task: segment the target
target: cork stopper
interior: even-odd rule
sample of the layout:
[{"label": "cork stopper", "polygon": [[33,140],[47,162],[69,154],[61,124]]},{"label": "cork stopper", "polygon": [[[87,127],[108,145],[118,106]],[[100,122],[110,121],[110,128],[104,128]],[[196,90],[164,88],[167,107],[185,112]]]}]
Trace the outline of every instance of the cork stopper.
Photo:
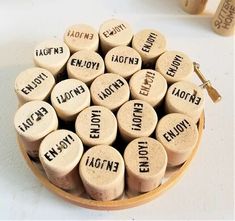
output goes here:
[{"label": "cork stopper", "polygon": [[142,137],[134,140],[128,144],[125,150],[124,155],[124,159],[126,167],[127,174],[126,179],[127,177],[127,183],[129,191],[137,192],[141,193],[150,191],[154,189],[160,185],[165,173],[167,164],[167,155],[165,150],[161,143],[154,139],[149,137]]},{"label": "cork stopper", "polygon": [[156,60],[166,49],[166,40],[164,36],[159,32],[153,29],[145,29],[135,34],[132,41],[132,46],[141,56],[143,64],[151,66],[151,65],[155,64]]},{"label": "cork stopper", "polygon": [[74,133],[68,130],[60,129],[62,130],[57,130],[51,133],[44,138],[40,145],[39,152],[39,157],[43,167],[50,181],[57,186],[63,189],[68,190],[72,190],[77,188],[78,186],[79,175],[77,166],[83,153],[83,145],[81,141],[78,136]]},{"label": "cork stopper", "polygon": [[96,105],[104,106],[112,111],[116,111],[119,107],[129,99],[130,93],[129,87],[127,82],[124,78],[117,74],[108,73],[100,76],[95,79],[91,85],[90,90],[93,103]]},{"label": "cork stopper", "polygon": [[102,201],[106,201],[113,200],[121,196],[124,190],[124,169],[125,171],[124,161],[121,155],[117,150],[110,146],[106,145],[99,145],[89,149],[83,156],[79,165],[79,170],[82,181],[86,190],[90,197],[96,200]]},{"label": "cork stopper", "polygon": [[68,79],[62,81],[57,84],[56,84],[51,93],[51,102],[57,113],[60,118],[65,121],[72,121],[76,119],[78,113],[90,105],[90,93],[88,88],[84,82],[74,79]]},{"label": "cork stopper", "polygon": [[29,101],[38,100],[48,100],[51,91],[55,84],[55,80],[53,76],[50,72],[46,70],[41,68],[34,67],[25,70],[18,75],[15,81],[15,91],[18,98],[20,104],[23,104]]},{"label": "cork stopper", "polygon": [[36,65],[49,71],[57,78],[59,74],[63,71],[66,63],[69,58],[70,54],[69,48],[68,47],[64,42],[54,38],[54,39],[47,40],[40,43],[35,47],[33,55],[34,61]]},{"label": "cork stopper", "polygon": [[121,76],[125,78],[128,78],[136,72],[141,69],[142,60],[138,52],[132,48],[127,46],[119,46],[112,49],[106,54],[105,59],[105,63],[107,72],[119,74]]},{"label": "cork stopper", "polygon": [[194,70],[193,63],[191,60],[185,53],[177,51],[168,51],[166,52],[160,56],[156,63],[156,70],[165,77],[168,83],[168,84],[172,84],[178,81],[187,80],[189,80]]},{"label": "cork stopper", "polygon": [[216,33],[223,36],[229,36],[234,35],[235,31],[235,0],[221,0],[219,5],[212,19],[212,28],[214,31]]},{"label": "cork stopper", "polygon": [[68,77],[71,78],[77,79],[82,81],[88,85],[90,85],[93,80],[100,75],[104,73],[105,69],[105,67],[104,62],[102,58],[98,53],[88,50],[83,50],[75,53],[71,56],[67,64],[67,67]]},{"label": "cork stopper", "polygon": [[189,116],[193,119],[195,123],[199,120],[201,114],[204,108],[204,94],[203,89],[202,89],[193,83],[185,81],[181,81],[176,83],[175,83],[170,86],[167,92],[165,100],[165,109],[167,113],[181,113]]},{"label": "cork stopper", "polygon": [[117,122],[115,117],[113,113],[108,109],[104,107],[100,106],[90,106],[79,113],[75,123],[76,132],[77,134],[81,139],[84,144],[85,145],[90,147],[103,144],[110,145],[115,141],[117,133]]},{"label": "cork stopper", "polygon": [[180,0],[180,2],[182,9],[186,12],[190,14],[201,14],[204,10],[206,6],[208,0]]},{"label": "cork stopper", "polygon": [[153,132],[155,130],[158,119],[157,115],[155,111],[151,105],[144,101],[140,100],[131,100],[122,105],[118,111],[117,116],[118,125],[120,133],[124,140],[129,141],[130,141],[136,138],[146,136],[150,136]]},{"label": "cork stopper", "polygon": [[128,23],[124,21],[116,19],[112,19],[105,21],[100,27],[99,33],[100,39],[100,43],[102,51],[105,54],[111,49],[117,46],[124,45],[129,45],[132,39],[133,35],[132,29]]},{"label": "cork stopper", "polygon": [[129,82],[130,87],[131,97],[134,99],[138,99],[146,101],[154,107],[155,107],[160,104],[160,103],[163,99],[166,93],[167,89],[167,82],[165,78],[159,73],[153,70],[149,69],[143,69],[134,74],[131,78]]},{"label": "cork stopper", "polygon": [[43,101],[30,101],[21,106],[17,111],[14,118],[14,124],[15,128],[29,155],[33,157],[38,157],[38,152],[39,146],[41,139],[51,132],[58,128],[58,121],[57,116],[55,111],[51,105]]},{"label": "cork stopper", "polygon": [[88,25],[84,24],[79,24],[77,25],[73,25],[69,27],[66,31],[64,35],[64,41],[67,45],[72,53],[74,53],[81,50],[88,50],[97,51],[98,49],[99,43],[99,39],[98,32],[92,27]]},{"label": "cork stopper", "polygon": [[187,160],[195,146],[197,142],[198,138],[198,132],[197,127],[195,123],[192,118],[191,118],[186,115],[177,113],[174,113],[163,116],[158,123],[156,130],[156,137],[159,142],[164,146],[168,156],[168,166],[175,166],[179,165],[183,163]]}]

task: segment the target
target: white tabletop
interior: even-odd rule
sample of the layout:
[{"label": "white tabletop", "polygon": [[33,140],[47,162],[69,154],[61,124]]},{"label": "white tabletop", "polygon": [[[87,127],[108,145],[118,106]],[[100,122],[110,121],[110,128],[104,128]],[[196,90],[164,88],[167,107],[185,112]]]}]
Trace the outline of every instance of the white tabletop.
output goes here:
[{"label": "white tabletop", "polygon": [[[212,32],[210,25],[211,17],[218,4],[219,0],[210,0],[207,8],[204,14],[199,16],[191,16],[182,11],[177,0],[122,0],[116,1],[112,0],[58,1],[29,1],[1,1],[0,6],[0,92],[1,96],[0,121],[0,219],[73,219],[110,220],[117,219],[121,220],[158,219],[232,219],[234,206],[233,186],[234,120],[233,112],[234,104],[233,78],[234,72],[233,66],[234,58],[234,38],[230,37],[226,38],[219,36]],[[32,50],[38,42],[55,36],[62,39],[65,29],[72,24],[79,23],[86,23],[98,28],[103,21],[113,17],[119,18],[128,21],[136,32],[144,28],[154,28],[160,31],[167,37],[168,49],[174,49],[184,51],[194,60],[200,62],[202,70],[220,92],[223,97],[222,101],[215,106],[207,95],[205,108],[206,126],[200,148],[190,168],[178,183],[162,195],[149,203],[133,208],[120,211],[103,211],[89,210],[66,202],[49,191],[38,182],[24,161],[17,146],[13,120],[14,114],[17,108],[17,101],[14,91],[14,80],[19,72],[33,65],[32,56]]]}]

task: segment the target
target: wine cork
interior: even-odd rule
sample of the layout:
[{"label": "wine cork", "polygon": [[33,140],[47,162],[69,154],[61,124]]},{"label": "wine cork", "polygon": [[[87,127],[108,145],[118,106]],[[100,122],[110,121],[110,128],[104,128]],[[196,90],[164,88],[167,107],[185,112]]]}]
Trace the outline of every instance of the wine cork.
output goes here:
[{"label": "wine cork", "polygon": [[128,78],[136,72],[141,69],[141,66],[142,62],[141,57],[137,51],[130,47],[126,46],[119,46],[112,49],[106,54],[105,59],[106,71],[111,73],[115,73],[125,78]]},{"label": "wine cork", "polygon": [[229,36],[234,35],[235,29],[235,0],[221,0],[219,5],[213,17],[212,22],[212,29],[218,34],[224,36]]},{"label": "wine cork", "polygon": [[167,82],[165,78],[159,73],[153,70],[149,69],[143,69],[134,74],[131,78],[129,82],[131,95],[133,99],[138,99],[146,101],[154,107],[155,107],[160,104],[160,103],[163,99],[166,93],[167,89]]},{"label": "wine cork", "polygon": [[60,118],[65,121],[72,121],[76,119],[78,113],[90,105],[90,93],[88,88],[84,82],[74,79],[68,79],[62,81],[57,84],[56,84],[51,93],[51,102],[57,113]]},{"label": "wine cork", "polygon": [[204,10],[206,6],[208,0],[180,0],[180,2],[182,9],[186,12],[190,14],[201,14]]},{"label": "wine cork", "polygon": [[18,98],[20,104],[23,104],[29,101],[38,100],[48,100],[50,95],[50,93],[55,84],[55,80],[53,76],[50,72],[46,70],[41,68],[34,67],[25,70],[18,75],[15,81],[15,91]]},{"label": "wine cork", "polygon": [[107,144],[105,145],[110,145],[115,141],[117,133],[117,122],[115,117],[113,113],[108,109],[104,107],[100,106],[90,106],[78,114],[75,124],[76,133],[81,139],[84,145],[91,147],[96,145]]},{"label": "wine cork", "polygon": [[122,105],[118,111],[117,116],[118,125],[120,133],[124,140],[129,141],[130,141],[136,138],[146,136],[150,136],[153,132],[155,130],[158,119],[157,115],[155,111],[151,105],[144,101],[140,100],[131,100]]},{"label": "wine cork", "polygon": [[166,49],[166,40],[164,36],[159,32],[155,30],[151,29],[145,29],[135,34],[132,41],[132,47],[140,54],[142,59],[143,65],[148,66],[155,64],[156,60]]},{"label": "wine cork", "polygon": [[166,52],[160,56],[156,63],[156,70],[165,77],[168,83],[168,84],[172,84],[178,81],[186,80],[190,79],[194,69],[193,64],[191,60],[185,53],[177,51],[168,51]]},{"label": "wine cork", "polygon": [[64,35],[64,41],[67,45],[72,53],[74,53],[81,50],[88,50],[97,51],[98,49],[99,43],[99,39],[98,32],[92,27],[88,25],[84,24],[79,24],[77,25],[73,25],[69,27],[66,31]]},{"label": "wine cork", "polygon": [[15,128],[18,134],[21,141],[26,149],[27,152],[31,157],[36,158],[38,157],[39,146],[42,139],[48,134],[58,128],[58,119],[55,111],[52,106],[44,101],[30,101],[21,106],[17,111],[14,118],[14,122]]},{"label": "wine cork", "polygon": [[90,90],[93,103],[96,105],[104,106],[112,111],[116,111],[119,107],[129,99],[130,93],[129,87],[127,81],[122,77],[116,74],[109,73],[100,76],[95,79],[91,85]]},{"label": "wine cork", "polygon": [[183,163],[187,160],[195,146],[197,142],[198,138],[198,132],[197,127],[195,123],[192,118],[186,115],[178,113],[172,113],[165,116],[159,120],[156,130],[156,137],[159,142],[164,146],[168,156],[168,166],[175,166],[179,165]]},{"label": "wine cork", "polygon": [[134,140],[128,144],[125,150],[124,155],[124,159],[126,167],[127,175],[126,177],[127,179],[128,190],[141,193],[150,191],[154,189],[160,185],[165,173],[167,164],[167,154],[164,148],[161,143],[154,139],[149,137],[142,137]]},{"label": "wine cork", "polygon": [[80,192],[82,192],[81,185],[81,181],[79,177],[79,172],[77,166],[83,153],[83,145],[81,141],[78,136],[74,133],[68,130],[60,129],[62,130],[57,130],[51,133],[45,137],[42,141],[40,145],[39,152],[39,156],[40,160],[48,178],[52,183],[61,188],[67,190],[71,190],[80,189]]},{"label": "wine cork", "polygon": [[100,39],[100,45],[103,53],[105,54],[111,49],[117,46],[124,45],[129,45],[131,42],[133,35],[132,29],[128,23],[124,21],[116,19],[112,19],[105,21],[100,27],[99,33]]},{"label": "wine cork", "polygon": [[67,67],[68,77],[71,78],[77,79],[82,81],[88,85],[90,85],[93,80],[100,75],[104,73],[105,69],[105,67],[104,62],[102,58],[98,53],[88,50],[83,50],[75,53],[71,56],[67,64]]},{"label": "wine cork", "polygon": [[168,90],[165,99],[165,109],[167,113],[181,113],[189,116],[193,119],[195,123],[199,120],[201,114],[204,108],[204,94],[203,89],[199,87],[193,83],[185,81],[181,81],[171,85]]},{"label": "wine cork", "polygon": [[79,166],[79,170],[81,178],[87,193],[89,194],[91,198],[101,201],[106,201],[113,200],[121,196],[124,190],[124,169],[125,171],[124,161],[121,155],[117,150],[110,146],[106,145],[99,145],[93,147],[86,151],[81,160]]},{"label": "wine cork", "polygon": [[64,69],[66,63],[69,58],[70,54],[69,48],[68,47],[64,42],[57,39],[52,39],[41,42],[37,45],[34,50],[34,54],[33,56],[35,64],[39,67],[44,68],[52,73],[56,79],[60,77],[59,75]]}]

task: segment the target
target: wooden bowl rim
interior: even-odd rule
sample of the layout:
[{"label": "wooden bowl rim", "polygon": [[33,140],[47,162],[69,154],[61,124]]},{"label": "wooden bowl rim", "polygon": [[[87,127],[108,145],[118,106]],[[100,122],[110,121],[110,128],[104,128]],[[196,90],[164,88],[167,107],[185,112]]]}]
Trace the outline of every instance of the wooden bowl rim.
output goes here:
[{"label": "wooden bowl rim", "polygon": [[198,125],[199,136],[195,147],[187,161],[165,182],[161,185],[155,189],[151,191],[131,198],[125,199],[120,199],[112,201],[98,201],[77,196],[67,192],[59,188],[50,182],[40,171],[35,165],[29,157],[23,146],[17,136],[17,141],[20,148],[22,154],[26,162],[34,174],[44,186],[52,192],[64,199],[74,204],[87,208],[91,209],[104,210],[113,210],[124,209],[137,206],[143,204],[152,200],[168,189],[176,183],[182,176],[186,171],[191,163],[199,147],[201,141],[202,135],[203,130],[205,126],[205,116],[203,111],[200,117]]}]

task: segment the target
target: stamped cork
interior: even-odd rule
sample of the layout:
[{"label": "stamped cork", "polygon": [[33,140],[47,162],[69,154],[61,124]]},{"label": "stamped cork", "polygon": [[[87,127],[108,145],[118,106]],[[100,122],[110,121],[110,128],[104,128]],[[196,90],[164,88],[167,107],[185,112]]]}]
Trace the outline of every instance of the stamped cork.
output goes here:
[{"label": "stamped cork", "polygon": [[186,12],[190,14],[201,14],[204,10],[206,6],[208,0],[180,0],[180,2],[182,9]]},{"label": "stamped cork", "polygon": [[127,82],[124,78],[117,74],[108,73],[100,76],[95,79],[91,85],[90,90],[93,103],[96,105],[104,106],[112,111],[116,111],[119,107],[129,99],[130,93],[129,87]]},{"label": "stamped cork", "polygon": [[185,53],[177,51],[168,51],[166,52],[160,56],[156,63],[156,70],[165,77],[168,83],[168,84],[172,84],[178,81],[187,80],[189,80],[194,70],[193,63],[191,60]]},{"label": "stamped cork", "polygon": [[57,84],[56,84],[51,93],[51,102],[57,113],[60,118],[65,121],[72,121],[76,119],[78,113],[90,105],[90,93],[88,88],[84,82],[74,79],[68,79],[62,81]]},{"label": "stamped cork", "polygon": [[124,154],[124,158],[126,169],[127,174],[126,176],[128,188],[129,191],[141,193],[150,191],[154,189],[160,185],[165,173],[167,164],[167,154],[164,148],[161,143],[154,139],[149,137],[142,137],[134,140],[129,143],[126,148]]},{"label": "stamped cork", "polygon": [[140,100],[132,100],[127,102],[121,106],[117,113],[117,117],[118,125],[120,133],[124,140],[129,141],[139,137],[150,136],[153,132],[155,130],[158,119],[157,115],[155,111],[151,105],[144,101]]},{"label": "stamped cork", "polygon": [[106,54],[105,59],[106,71],[111,73],[115,73],[125,78],[128,78],[136,72],[141,69],[141,66],[142,62],[141,57],[137,51],[130,47],[126,46],[119,46],[112,49]]},{"label": "stamped cork", "polygon": [[57,130],[51,133],[45,137],[42,141],[40,145],[39,152],[39,156],[40,160],[49,180],[54,184],[59,187],[66,190],[74,190],[80,187],[81,191],[81,181],[79,177],[78,167],[77,166],[83,153],[83,145],[81,141],[78,136],[74,133],[68,130],[60,129],[62,130]]},{"label": "stamped cork", "polygon": [[168,166],[175,166],[179,165],[183,163],[187,160],[195,146],[197,142],[198,138],[198,132],[197,127],[195,123],[192,118],[186,115],[178,113],[172,113],[165,116],[159,120],[156,130],[156,137],[159,142],[164,146],[168,156]]},{"label": "stamped cork", "polygon": [[27,152],[31,157],[36,158],[38,157],[39,146],[42,139],[48,134],[58,128],[58,119],[55,111],[51,105],[44,101],[40,101],[31,101],[26,103],[19,108],[16,113],[14,118],[14,122],[15,128]]},{"label": "stamped cork", "polygon": [[204,94],[203,89],[199,87],[193,83],[185,81],[181,81],[171,85],[168,90],[165,99],[165,109],[167,113],[181,113],[189,116],[196,122],[198,121],[204,108]]},{"label": "stamped cork", "polygon": [[66,31],[64,35],[64,41],[70,49],[71,53],[74,53],[81,50],[88,50],[97,51],[99,46],[99,39],[98,32],[92,27],[88,25],[84,24],[80,24],[76,25],[73,25],[69,27]]},{"label": "stamped cork", "polygon": [[105,21],[100,27],[99,33],[101,49],[104,54],[105,54],[111,49],[117,46],[125,45],[129,45],[131,42],[133,35],[132,29],[128,23],[124,21],[116,19],[112,19]]},{"label": "stamped cork", "polygon": [[75,53],[71,56],[67,64],[67,67],[68,77],[71,78],[77,79],[82,81],[88,85],[90,85],[93,80],[100,75],[104,73],[105,69],[105,67],[104,62],[102,58],[98,53],[88,50],[83,50]]},{"label": "stamped cork", "polygon": [[89,194],[91,198],[101,201],[106,201],[113,200],[121,196],[124,190],[124,172],[125,170],[124,161],[120,153],[114,148],[110,146],[106,145],[99,145],[93,147],[86,151],[81,160],[79,166],[79,170],[81,178],[87,193]]},{"label": "stamped cork", "polygon": [[142,59],[143,65],[148,66],[155,64],[156,60],[166,49],[166,40],[164,36],[159,32],[153,29],[145,29],[135,34],[132,41],[132,47],[140,54]]},{"label": "stamped cork", "polygon": [[44,68],[52,73],[56,79],[58,78],[60,73],[63,72],[66,63],[69,58],[70,54],[70,51],[68,47],[64,42],[55,38],[53,39],[47,40],[40,43],[36,46],[34,50],[33,57],[35,64],[39,67]]},{"label": "stamped cork", "polygon": [[45,69],[34,67],[25,70],[18,75],[15,81],[15,91],[18,98],[20,104],[23,104],[29,101],[38,100],[48,100],[50,95],[50,93],[55,84],[55,80],[53,75],[48,71]]},{"label": "stamped cork", "polygon": [[134,99],[138,99],[146,101],[154,107],[155,107],[160,104],[160,103],[163,99],[166,93],[167,89],[167,82],[165,78],[159,73],[156,71],[149,69],[143,69],[134,74],[131,78],[129,82],[130,87],[131,97]]},{"label": "stamped cork", "polygon": [[79,113],[75,123],[75,127],[77,135],[80,137],[84,145],[91,147],[96,145],[107,144],[105,145],[110,145],[115,141],[117,133],[117,122],[114,114],[108,109],[104,107],[100,106],[90,106]]},{"label": "stamped cork", "polygon": [[219,5],[212,19],[212,28],[215,32],[216,33],[223,36],[229,36],[234,35],[235,31],[235,0],[221,0]]}]

